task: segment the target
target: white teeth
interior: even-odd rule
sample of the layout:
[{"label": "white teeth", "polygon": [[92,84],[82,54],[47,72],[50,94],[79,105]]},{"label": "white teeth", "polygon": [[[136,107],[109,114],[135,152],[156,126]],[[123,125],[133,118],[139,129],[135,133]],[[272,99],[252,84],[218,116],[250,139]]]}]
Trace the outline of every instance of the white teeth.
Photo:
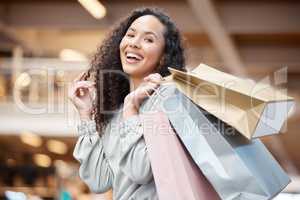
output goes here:
[{"label": "white teeth", "polygon": [[138,60],[142,60],[144,58],[142,57],[141,56],[134,53],[129,53],[129,52],[125,55],[128,57],[132,57]]}]

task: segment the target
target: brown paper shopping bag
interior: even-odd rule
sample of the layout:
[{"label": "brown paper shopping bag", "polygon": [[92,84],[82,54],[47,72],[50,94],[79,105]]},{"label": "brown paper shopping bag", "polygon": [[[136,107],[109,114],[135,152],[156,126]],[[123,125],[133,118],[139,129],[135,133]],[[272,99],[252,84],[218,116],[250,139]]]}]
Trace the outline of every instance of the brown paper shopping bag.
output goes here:
[{"label": "brown paper shopping bag", "polygon": [[167,115],[162,112],[155,112],[155,113],[140,115],[144,123],[144,137],[147,148],[148,155],[151,163],[152,170],[159,199],[162,200],[199,200],[203,199],[210,200],[218,200],[220,199],[218,195],[189,155],[173,130],[169,122]]},{"label": "brown paper shopping bag", "polygon": [[171,68],[169,68],[171,75],[168,79],[174,82],[179,90],[191,99],[195,103],[208,112],[212,114],[224,122],[232,126],[249,139],[278,133],[283,125],[288,116],[288,113],[294,103],[293,98],[286,95],[267,84],[259,83],[239,78],[215,69],[204,64],[201,64],[190,72],[184,72]]}]

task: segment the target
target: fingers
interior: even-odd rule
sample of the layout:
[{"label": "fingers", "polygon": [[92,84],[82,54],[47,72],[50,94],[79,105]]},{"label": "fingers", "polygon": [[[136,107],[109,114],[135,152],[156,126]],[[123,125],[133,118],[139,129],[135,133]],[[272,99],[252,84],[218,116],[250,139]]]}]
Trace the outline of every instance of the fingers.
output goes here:
[{"label": "fingers", "polygon": [[84,88],[88,89],[89,88],[93,88],[95,84],[96,83],[94,83],[90,81],[80,81],[76,82],[73,86],[73,93],[79,89],[84,89]]},{"label": "fingers", "polygon": [[148,81],[159,84],[160,83],[163,81],[163,77],[158,73],[153,73],[155,74],[151,74],[145,77],[144,80],[144,81]]},{"label": "fingers", "polygon": [[155,74],[151,74],[144,78],[144,82],[134,91],[129,94],[125,99],[126,102],[131,102],[136,108],[140,108],[139,107],[144,100],[145,98],[149,97],[157,90],[160,85],[161,81],[163,81],[163,79],[160,74],[156,73]]},{"label": "fingers", "polygon": [[73,84],[70,90],[71,96],[72,98],[75,95],[82,96],[85,92],[82,90],[85,88],[89,88],[94,86],[95,84],[94,82],[90,81],[85,81],[84,79],[86,78],[87,74],[85,71],[83,72],[82,72],[73,80]]},{"label": "fingers", "polygon": [[144,98],[148,96],[149,97],[159,86],[159,84],[158,83],[150,82],[151,81],[144,83],[145,84],[141,87],[140,88],[137,94],[138,94],[139,97],[143,99]]},{"label": "fingers", "polygon": [[92,92],[94,89],[95,91],[95,83],[91,81],[78,81],[74,83],[73,83],[70,89],[69,90],[69,95],[70,99],[72,99],[77,96],[83,96],[81,95],[89,91]]},{"label": "fingers", "polygon": [[148,96],[149,96],[158,88],[160,84],[163,80],[162,76],[158,73],[155,73],[151,74],[144,78],[144,81],[145,79],[147,86],[148,84],[146,91],[148,92]]}]

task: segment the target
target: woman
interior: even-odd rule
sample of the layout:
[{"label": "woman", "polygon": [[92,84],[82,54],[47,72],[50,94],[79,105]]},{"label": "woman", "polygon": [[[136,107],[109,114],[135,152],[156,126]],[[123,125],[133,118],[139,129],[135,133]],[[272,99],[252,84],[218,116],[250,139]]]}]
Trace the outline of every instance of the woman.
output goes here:
[{"label": "woman", "polygon": [[[101,193],[113,188],[113,199],[123,200],[134,199],[157,199],[156,191],[150,164],[147,154],[147,150],[143,137],[143,124],[139,119],[139,107],[160,85],[163,76],[169,75],[167,67],[173,67],[184,71],[185,61],[181,39],[179,32],[174,24],[167,15],[157,9],[145,8],[135,10],[116,27],[102,44],[95,55],[90,68],[87,73],[74,80],[69,92],[69,97],[77,109],[80,115],[81,123],[78,127],[79,137],[74,150],[74,156],[80,163],[79,175],[93,192]],[[96,97],[94,101],[91,94],[96,89]],[[86,81],[91,77],[97,81]]]}]

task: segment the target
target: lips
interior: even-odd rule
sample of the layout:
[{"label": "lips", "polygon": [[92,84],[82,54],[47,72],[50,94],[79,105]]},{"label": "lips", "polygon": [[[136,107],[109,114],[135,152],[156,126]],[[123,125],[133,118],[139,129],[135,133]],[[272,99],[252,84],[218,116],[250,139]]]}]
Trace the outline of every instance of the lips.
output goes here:
[{"label": "lips", "polygon": [[126,53],[125,51],[126,60],[128,63],[133,64],[137,63],[143,60],[144,57],[141,55],[137,53],[133,52],[131,52],[127,51]]}]

